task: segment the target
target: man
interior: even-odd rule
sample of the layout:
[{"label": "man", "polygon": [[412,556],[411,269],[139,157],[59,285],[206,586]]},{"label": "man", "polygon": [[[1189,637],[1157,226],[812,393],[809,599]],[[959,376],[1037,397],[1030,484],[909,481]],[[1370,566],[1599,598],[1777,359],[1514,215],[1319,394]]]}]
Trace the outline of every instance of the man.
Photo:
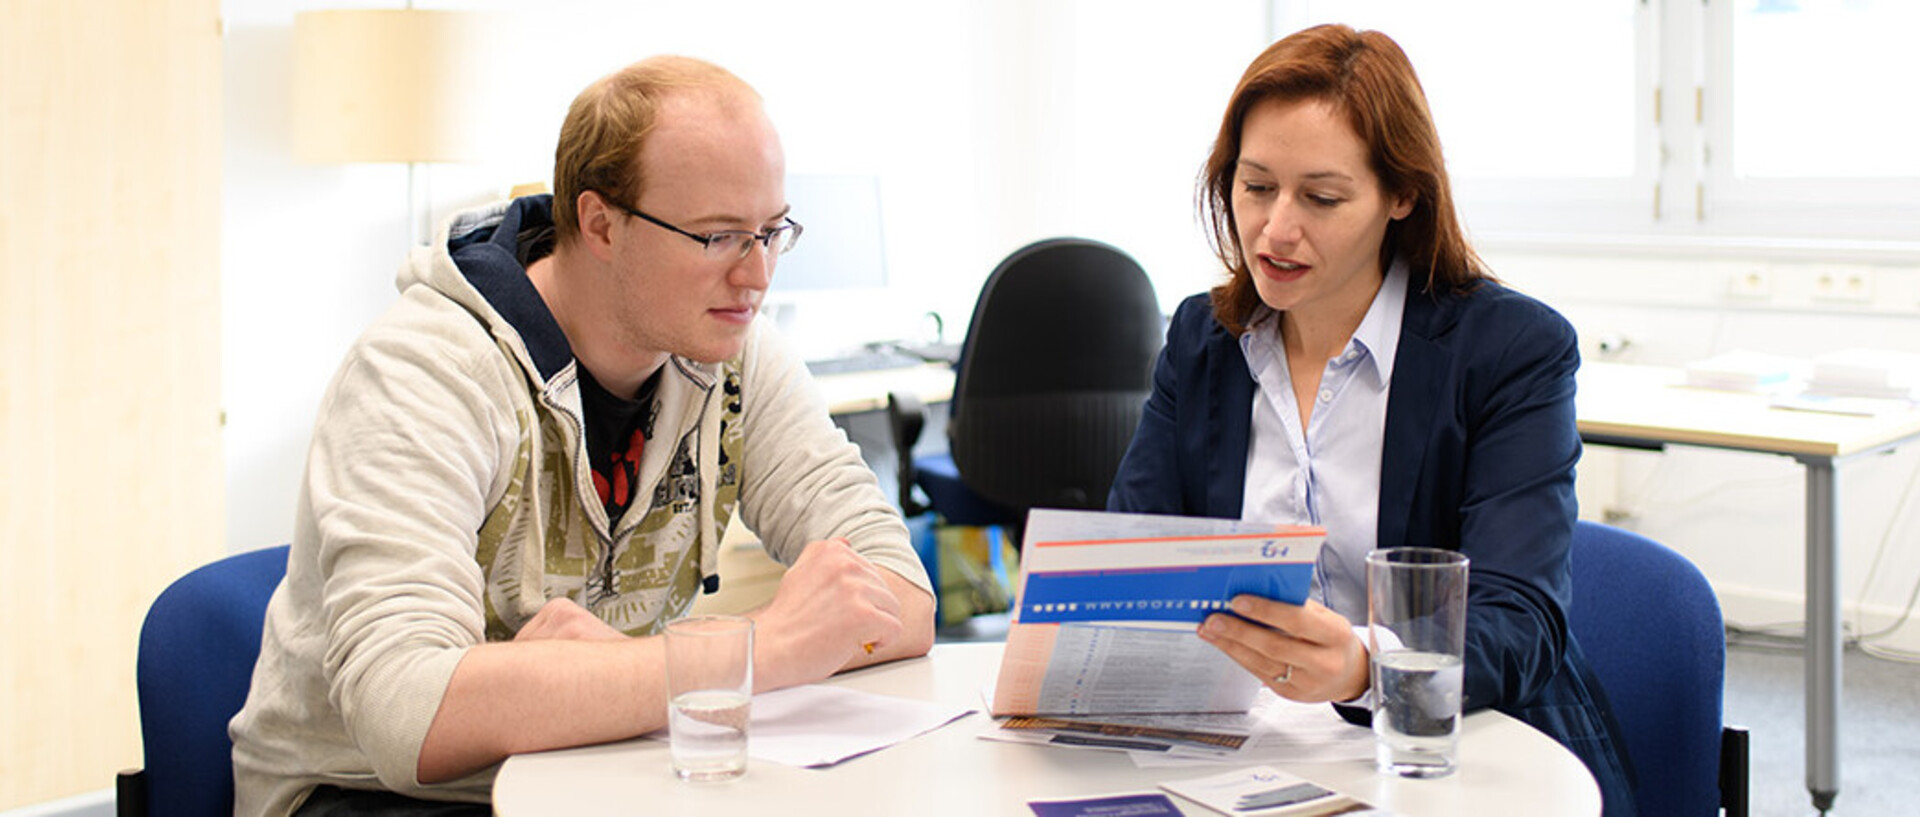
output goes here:
[{"label": "man", "polygon": [[730,72],[695,59],[650,58],[593,84],[573,102],[558,142],[553,197],[532,197],[460,215],[401,274],[402,299],[354,344],[324,399],[313,438],[286,580],[272,600],[249,701],[233,722],[238,814],[265,814],[427,806],[408,798],[485,802],[496,764],[511,753],[612,741],[659,729],[667,717],[660,628],[716,584],[717,541],[736,510],[789,568],[774,599],[756,613],[755,686],[761,690],[812,682],[849,667],[923,654],[932,644],[933,595],[903,526],[852,446],[832,424],[802,365],[754,318],[779,254],[800,234],[784,200],[784,153],[755,92]]}]

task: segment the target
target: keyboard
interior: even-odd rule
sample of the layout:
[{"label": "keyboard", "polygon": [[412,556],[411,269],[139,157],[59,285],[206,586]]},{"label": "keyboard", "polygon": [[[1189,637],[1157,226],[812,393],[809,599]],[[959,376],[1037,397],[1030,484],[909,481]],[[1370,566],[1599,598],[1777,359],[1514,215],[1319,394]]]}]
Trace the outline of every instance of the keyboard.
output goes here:
[{"label": "keyboard", "polygon": [[882,350],[862,353],[850,356],[807,361],[806,366],[814,376],[845,374],[916,367],[927,364],[923,358],[902,352]]}]

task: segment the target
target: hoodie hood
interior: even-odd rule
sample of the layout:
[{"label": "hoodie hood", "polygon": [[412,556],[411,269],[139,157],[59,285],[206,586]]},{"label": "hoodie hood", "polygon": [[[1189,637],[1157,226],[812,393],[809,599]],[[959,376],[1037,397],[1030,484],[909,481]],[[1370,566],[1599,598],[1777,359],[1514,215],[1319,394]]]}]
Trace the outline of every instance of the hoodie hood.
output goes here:
[{"label": "hoodie hood", "polygon": [[415,285],[427,286],[465,307],[497,338],[507,341],[538,380],[549,384],[574,361],[568,339],[518,259],[521,234],[552,225],[551,195],[542,193],[459,213],[444,223],[430,246],[415,249],[395,280],[400,291]]}]

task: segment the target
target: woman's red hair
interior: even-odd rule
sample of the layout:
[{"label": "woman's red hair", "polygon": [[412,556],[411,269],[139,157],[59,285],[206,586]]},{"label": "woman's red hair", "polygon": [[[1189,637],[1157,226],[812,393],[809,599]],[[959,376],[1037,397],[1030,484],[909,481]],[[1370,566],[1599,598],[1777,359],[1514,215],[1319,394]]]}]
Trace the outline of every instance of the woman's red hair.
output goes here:
[{"label": "woman's red hair", "polygon": [[1411,196],[1414,204],[1408,216],[1390,223],[1381,248],[1382,269],[1402,257],[1429,294],[1464,291],[1493,276],[1466,240],[1454,208],[1439,140],[1423,91],[1408,58],[1395,42],[1379,31],[1357,31],[1345,25],[1330,24],[1304,29],[1274,43],[1252,62],[1235,88],[1200,180],[1199,203],[1216,254],[1229,271],[1230,279],[1212,291],[1216,319],[1238,336],[1260,302],[1244,258],[1230,203],[1245,118],[1259,102],[1322,100],[1344,117],[1368,149],[1371,167],[1388,197]]}]

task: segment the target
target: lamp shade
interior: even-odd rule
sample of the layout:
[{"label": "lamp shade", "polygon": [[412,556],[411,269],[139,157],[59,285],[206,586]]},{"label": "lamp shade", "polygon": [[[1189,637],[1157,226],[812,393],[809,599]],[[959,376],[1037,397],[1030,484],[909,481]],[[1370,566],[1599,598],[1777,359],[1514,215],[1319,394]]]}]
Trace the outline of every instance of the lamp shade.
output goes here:
[{"label": "lamp shade", "polygon": [[456,162],[483,159],[487,128],[476,125],[490,89],[485,81],[487,64],[502,57],[492,41],[497,27],[492,17],[483,13],[434,10],[324,10],[296,14],[292,101],[294,155],[300,161],[324,163],[367,162]]}]

